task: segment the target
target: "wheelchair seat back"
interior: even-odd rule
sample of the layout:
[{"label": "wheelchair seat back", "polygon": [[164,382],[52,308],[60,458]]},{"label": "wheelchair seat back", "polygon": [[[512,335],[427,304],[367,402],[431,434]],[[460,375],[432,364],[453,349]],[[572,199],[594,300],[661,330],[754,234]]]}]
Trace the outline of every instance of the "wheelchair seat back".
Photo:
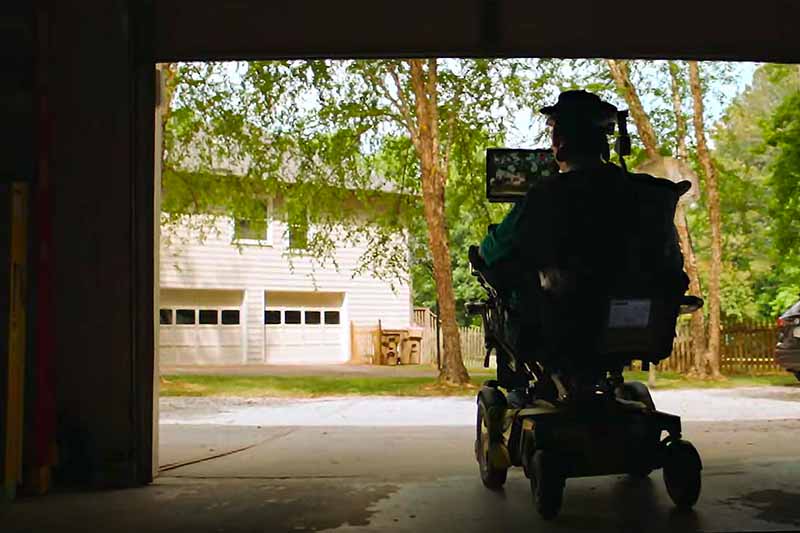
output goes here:
[{"label": "wheelchair seat back", "polygon": [[537,298],[541,349],[538,359],[557,361],[568,366],[596,366],[626,364],[635,358],[654,363],[670,356],[681,299],[689,286],[673,221],[678,199],[687,189],[686,185],[644,175],[620,174],[607,176],[601,189],[589,182],[561,185],[552,191],[547,203],[538,207],[550,211],[539,219],[550,219],[549,233],[557,237],[548,243],[551,248],[542,255],[547,259],[538,268]]}]

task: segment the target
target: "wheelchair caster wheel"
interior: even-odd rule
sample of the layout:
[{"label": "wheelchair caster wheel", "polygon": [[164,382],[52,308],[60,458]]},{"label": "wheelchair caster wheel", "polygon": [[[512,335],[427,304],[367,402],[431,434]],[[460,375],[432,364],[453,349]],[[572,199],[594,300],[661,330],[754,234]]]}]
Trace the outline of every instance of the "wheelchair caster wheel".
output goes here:
[{"label": "wheelchair caster wheel", "polygon": [[533,470],[530,477],[530,484],[535,507],[540,516],[546,520],[553,520],[560,511],[563,499],[563,493],[565,481],[560,471],[558,459],[555,455],[544,450],[538,450],[534,453],[533,462]]},{"label": "wheelchair caster wheel", "polygon": [[699,497],[701,489],[701,476],[702,464],[698,452],[690,442],[683,440],[676,440],[667,444],[665,454],[663,469],[663,475],[668,494],[677,507],[686,509],[694,506]]},{"label": "wheelchair caster wheel", "polygon": [[478,462],[481,480],[485,487],[494,490],[500,489],[506,483],[509,461],[507,449],[502,444],[490,442],[485,408],[479,404],[477,419],[477,434],[475,446],[476,458]]}]

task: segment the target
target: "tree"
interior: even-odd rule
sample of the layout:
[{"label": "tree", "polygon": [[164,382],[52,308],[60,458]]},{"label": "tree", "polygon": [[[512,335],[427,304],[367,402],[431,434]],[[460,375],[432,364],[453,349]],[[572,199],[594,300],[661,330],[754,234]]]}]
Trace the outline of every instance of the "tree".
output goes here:
[{"label": "tree", "polygon": [[[676,124],[675,132],[676,146],[676,155],[680,160],[685,162],[689,160],[688,150],[686,142],[687,132],[686,118],[683,112],[682,78],[679,65],[671,60],[668,64],[670,76],[672,101]],[[696,257],[687,219],[685,202],[680,202],[676,214],[676,228],[678,232],[685,261],[684,266],[690,281],[689,291],[694,295],[703,295],[701,287]],[[690,321],[695,359],[693,373],[699,375],[705,375],[707,347],[704,314],[700,312],[696,312],[691,315]]]},{"label": "tree", "polygon": [[[739,291],[734,293],[723,277],[723,314],[727,316],[733,314],[761,318],[774,318],[796,299],[797,290],[793,289],[791,272],[800,262],[797,255],[781,251],[777,241],[776,218],[780,210],[790,204],[782,201],[774,203],[779,196],[774,189],[772,165],[778,154],[777,146],[770,146],[768,140],[772,130],[771,124],[781,104],[794,93],[800,90],[800,69],[794,65],[765,64],[755,70],[751,84],[727,107],[719,125],[714,132],[714,154],[721,176],[722,218],[725,229],[723,242],[726,259],[726,266],[730,266]],[[735,300],[732,296],[740,296],[741,302]]]},{"label": "tree", "polygon": [[[367,223],[352,215],[353,231],[371,243],[364,267],[390,266],[388,275],[399,275],[406,252],[390,239],[393,231],[410,227],[421,211],[426,222],[428,245],[442,324],[444,352],[440,381],[455,384],[469,382],[460,352],[451,261],[450,233],[446,217],[446,191],[450,173],[470,174],[481,168],[477,141],[501,137],[511,113],[522,104],[534,102],[540,82],[531,73],[536,63],[520,61],[410,59],[406,60],[249,62],[236,78],[225,64],[188,65],[177,98],[179,104],[171,118],[175,135],[167,159],[171,163],[169,187],[180,192],[168,207],[175,216],[210,208],[247,218],[257,213],[264,196],[278,192],[294,198],[315,198],[305,202],[316,225],[325,230],[316,232],[308,247],[321,258],[332,256],[333,239],[329,237],[346,216],[342,191],[369,191],[378,177],[407,193],[404,198],[422,196],[422,205],[400,199],[393,205],[383,207]],[[386,152],[398,153],[398,136],[409,140],[402,158],[407,170],[416,170],[420,180],[406,183],[404,175],[377,175],[376,170],[387,169]],[[239,172],[220,187],[212,171],[222,161]],[[284,180],[288,161],[293,172],[291,187]],[[188,173],[180,165],[190,162]],[[192,153],[179,152],[191,145]]]},{"label": "tree", "polygon": [[711,260],[709,276],[708,301],[709,313],[708,351],[706,358],[709,364],[709,369],[713,377],[720,376],[721,341],[720,282],[722,267],[722,236],[719,188],[717,170],[707,145],[704,121],[703,89],[701,83],[699,68],[697,61],[689,61],[690,84],[693,104],[693,121],[698,158],[704,173],[708,200],[708,216],[711,233]]},{"label": "tree", "polygon": [[781,258],[777,269],[780,274],[781,284],[773,303],[773,312],[777,314],[795,302],[800,293],[800,238],[797,225],[800,220],[800,90],[786,97],[768,122],[764,124],[764,135],[766,144],[774,150],[774,158],[769,166],[770,172],[769,183],[772,194],[768,208],[773,221],[772,232],[776,255]]},{"label": "tree", "polygon": [[[644,169],[659,167],[659,174],[668,174],[663,158],[659,150],[656,133],[629,74],[628,62],[607,59],[608,68],[620,94],[627,103],[648,160]],[[701,294],[699,278],[694,251],[685,212],[684,202],[680,202],[676,211],[675,222],[685,261],[685,270],[690,280],[690,291],[697,295]],[[687,160],[685,119],[682,110],[678,68],[675,63],[670,62],[669,69],[671,76],[671,91],[675,120],[676,154],[681,162]],[[705,329],[703,313],[694,313],[691,318],[692,330],[692,339],[695,351],[695,360],[698,367],[706,367],[703,363],[705,356]],[[668,176],[679,179],[689,178],[688,168],[684,163],[682,176]]]}]

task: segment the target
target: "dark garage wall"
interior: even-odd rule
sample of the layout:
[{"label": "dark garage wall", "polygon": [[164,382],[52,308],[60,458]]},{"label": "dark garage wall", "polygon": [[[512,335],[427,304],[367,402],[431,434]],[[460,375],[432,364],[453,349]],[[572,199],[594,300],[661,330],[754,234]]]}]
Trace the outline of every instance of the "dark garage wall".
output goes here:
[{"label": "dark garage wall", "polygon": [[[94,455],[89,472],[96,481],[132,479],[134,405],[132,391],[135,262],[133,240],[133,109],[134,105],[130,21],[124,1],[91,0],[79,2],[53,2],[49,16],[49,76],[46,82],[53,123],[53,147],[50,160],[53,191],[54,264],[57,403],[61,425]],[[65,449],[66,461],[78,451]]]}]

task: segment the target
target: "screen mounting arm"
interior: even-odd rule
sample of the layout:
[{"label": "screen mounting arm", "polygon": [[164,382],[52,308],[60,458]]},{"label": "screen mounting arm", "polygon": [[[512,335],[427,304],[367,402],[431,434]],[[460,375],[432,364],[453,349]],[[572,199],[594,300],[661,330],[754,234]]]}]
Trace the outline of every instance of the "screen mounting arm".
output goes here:
[{"label": "screen mounting arm", "polygon": [[628,110],[617,111],[617,123],[619,132],[615,144],[615,151],[619,158],[621,166],[626,173],[628,171],[624,157],[631,154],[631,140],[627,128],[627,124]]}]

